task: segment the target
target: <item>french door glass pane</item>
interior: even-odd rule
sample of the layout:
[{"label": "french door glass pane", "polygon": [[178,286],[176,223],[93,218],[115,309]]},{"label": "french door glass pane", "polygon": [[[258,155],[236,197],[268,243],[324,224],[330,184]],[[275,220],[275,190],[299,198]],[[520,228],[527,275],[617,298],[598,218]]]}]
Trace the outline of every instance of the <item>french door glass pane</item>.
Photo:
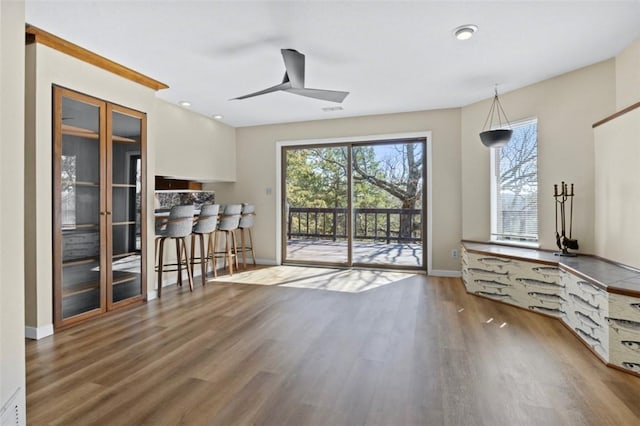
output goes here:
[{"label": "french door glass pane", "polygon": [[112,168],[111,216],[112,220],[112,262],[111,266],[112,280],[112,303],[133,297],[141,295],[142,291],[141,270],[141,125],[141,119],[113,111],[112,116],[112,150],[111,154]]},{"label": "french door glass pane", "polygon": [[60,164],[60,197],[62,266],[61,305],[63,319],[100,308],[100,144],[98,135],[100,128],[100,107],[69,98],[62,97],[61,149]]},{"label": "french door glass pane", "polygon": [[347,218],[348,196],[348,182],[347,175],[348,155],[346,146],[340,147],[322,147],[291,149],[285,150],[286,184],[285,216],[286,224],[286,245],[285,260],[314,263],[346,264],[348,260],[348,223]]},{"label": "french door glass pane", "polygon": [[423,142],[408,141],[354,146],[352,154],[353,204],[353,259],[353,264],[382,265],[421,267],[423,262],[423,247],[422,230]]}]

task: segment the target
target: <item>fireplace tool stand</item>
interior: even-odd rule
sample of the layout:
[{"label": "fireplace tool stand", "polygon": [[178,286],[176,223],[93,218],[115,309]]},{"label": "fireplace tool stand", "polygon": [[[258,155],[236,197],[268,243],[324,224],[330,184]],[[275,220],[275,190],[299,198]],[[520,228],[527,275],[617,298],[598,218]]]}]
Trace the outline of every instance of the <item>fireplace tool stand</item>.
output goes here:
[{"label": "fireplace tool stand", "polygon": [[[560,185],[560,191],[557,184],[554,184],[554,194],[556,211],[555,213],[556,235],[556,244],[561,251],[554,254],[556,255],[574,257],[578,254],[569,252],[568,249],[577,250],[579,249],[578,242],[576,239],[572,239],[572,226],[573,208],[574,184],[572,183],[569,190],[568,184],[563,181]],[[566,234],[566,229],[565,225],[566,221],[566,212],[565,205],[568,199],[570,202],[569,225],[569,234],[567,238]],[[558,230],[558,210],[560,211],[561,234]]]}]

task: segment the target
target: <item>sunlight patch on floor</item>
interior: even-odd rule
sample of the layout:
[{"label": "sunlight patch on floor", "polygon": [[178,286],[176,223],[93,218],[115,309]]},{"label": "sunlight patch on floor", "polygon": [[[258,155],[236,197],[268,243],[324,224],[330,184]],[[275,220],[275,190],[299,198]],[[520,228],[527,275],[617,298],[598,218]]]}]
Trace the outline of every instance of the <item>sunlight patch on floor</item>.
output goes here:
[{"label": "sunlight patch on floor", "polygon": [[229,282],[243,284],[270,285],[344,292],[357,293],[363,292],[384,286],[407,278],[416,275],[409,273],[369,270],[354,270],[312,267],[286,266],[276,266],[236,273],[232,276],[225,276],[212,280],[219,282]]}]

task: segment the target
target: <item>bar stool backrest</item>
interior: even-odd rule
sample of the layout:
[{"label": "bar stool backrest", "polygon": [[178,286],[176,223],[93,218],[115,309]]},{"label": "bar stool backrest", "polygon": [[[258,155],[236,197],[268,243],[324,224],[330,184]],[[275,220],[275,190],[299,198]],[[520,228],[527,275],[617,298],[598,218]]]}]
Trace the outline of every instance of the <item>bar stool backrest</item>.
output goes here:
[{"label": "bar stool backrest", "polygon": [[224,231],[228,231],[232,230],[237,229],[240,221],[242,209],[242,204],[230,204],[226,205],[224,214],[221,217],[218,227],[219,230]]},{"label": "bar stool backrest", "polygon": [[246,229],[252,227],[254,223],[255,219],[255,205],[249,204],[244,204],[242,208],[242,216],[239,224],[239,228]]},{"label": "bar stool backrest", "polygon": [[225,208],[224,214],[227,215],[238,215],[242,213],[242,204],[227,204]]},{"label": "bar stool backrest", "polygon": [[215,231],[218,221],[219,204],[204,204],[201,208],[199,217],[193,228],[193,233],[204,234],[208,234]]},{"label": "bar stool backrest", "polygon": [[246,203],[242,205],[242,214],[248,214],[255,213],[255,205]]},{"label": "bar stool backrest", "polygon": [[191,234],[193,225],[194,205],[177,205],[179,206],[172,206],[169,214],[167,226],[163,236],[175,238],[185,237]]}]

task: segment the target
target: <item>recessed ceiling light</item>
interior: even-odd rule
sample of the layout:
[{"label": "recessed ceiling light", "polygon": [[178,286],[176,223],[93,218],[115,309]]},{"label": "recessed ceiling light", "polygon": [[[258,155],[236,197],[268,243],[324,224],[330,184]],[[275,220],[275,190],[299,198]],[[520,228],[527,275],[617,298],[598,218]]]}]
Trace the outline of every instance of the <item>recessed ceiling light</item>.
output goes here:
[{"label": "recessed ceiling light", "polygon": [[179,104],[180,105],[184,107],[190,107],[191,105],[191,103],[187,101],[180,101]]},{"label": "recessed ceiling light", "polygon": [[214,114],[216,115],[212,115],[213,118],[217,120],[222,120],[223,118],[223,116],[218,114]]},{"label": "recessed ceiling light", "polygon": [[454,36],[459,40],[467,40],[473,37],[473,36],[478,29],[477,25],[467,24],[468,25],[463,25],[456,28],[453,31]]}]

